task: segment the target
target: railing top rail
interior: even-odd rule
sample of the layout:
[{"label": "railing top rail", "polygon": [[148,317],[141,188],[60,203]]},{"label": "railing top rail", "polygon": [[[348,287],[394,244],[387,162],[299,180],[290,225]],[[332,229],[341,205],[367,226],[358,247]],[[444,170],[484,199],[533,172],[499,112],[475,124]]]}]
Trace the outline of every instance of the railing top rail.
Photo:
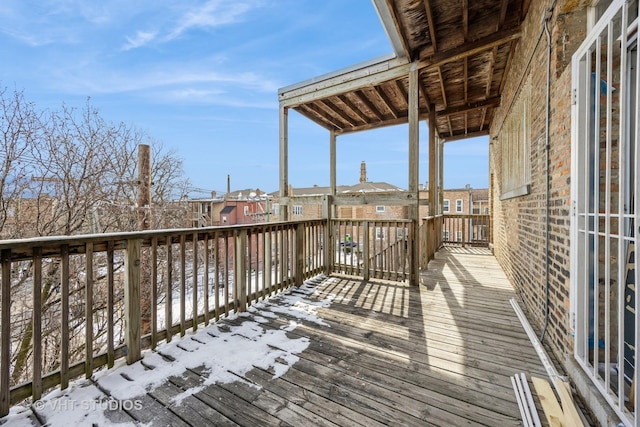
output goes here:
[{"label": "railing top rail", "polygon": [[345,222],[362,223],[367,222],[390,223],[412,223],[412,220],[406,219],[380,219],[376,218],[366,219],[341,218],[340,218],[332,218],[330,222]]},{"label": "railing top rail", "polygon": [[[304,221],[292,221],[246,224],[238,225],[204,227],[200,228],[189,228],[154,230],[64,236],[51,236],[35,237],[22,239],[0,240],[0,251],[9,249],[12,251],[11,260],[17,260],[31,258],[33,248],[39,247],[44,249],[42,255],[44,256],[57,254],[60,246],[67,245],[72,253],[83,253],[85,245],[93,242],[95,251],[106,250],[106,242],[114,242],[114,249],[124,249],[127,240],[136,239],[143,240],[143,245],[148,244],[152,238],[156,238],[161,242],[169,237],[185,235],[191,241],[194,234],[201,236],[217,233],[232,235],[241,230],[267,230],[282,227],[293,227],[299,224],[322,224],[324,220],[306,220]],[[105,244],[105,249],[99,246]]]}]

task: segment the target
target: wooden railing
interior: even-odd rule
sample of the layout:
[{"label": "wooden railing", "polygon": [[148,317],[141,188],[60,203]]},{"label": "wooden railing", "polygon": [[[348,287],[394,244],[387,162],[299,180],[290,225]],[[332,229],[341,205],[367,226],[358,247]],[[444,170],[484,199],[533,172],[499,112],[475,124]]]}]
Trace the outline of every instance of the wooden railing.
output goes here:
[{"label": "wooden railing", "polygon": [[420,227],[420,269],[427,269],[429,261],[435,258],[435,253],[439,250],[442,244],[442,216],[432,216],[424,219]]},{"label": "wooden railing", "polygon": [[243,311],[253,302],[326,271],[326,221],[313,221],[259,224],[239,226],[64,237],[52,237],[0,242],[1,283],[0,328],[0,416],[6,415],[11,405],[28,398],[38,400],[45,390],[57,386],[65,390],[71,379],[83,375],[89,378],[95,369],[104,365],[111,367],[116,359],[126,357],[129,364],[141,358],[141,349],[153,348],[162,340],[170,341],[173,337],[235,311]]},{"label": "wooden railing", "polygon": [[490,226],[490,215],[480,215],[475,214],[471,215],[442,215],[442,245],[469,246],[489,246]]},{"label": "wooden railing", "polygon": [[333,252],[328,258],[334,261],[331,266],[331,272],[360,276],[367,280],[371,278],[377,278],[400,281],[408,279],[410,274],[411,245],[407,244],[412,231],[413,223],[409,220],[369,220],[341,219],[331,221],[330,234],[329,238],[332,243],[331,248]]}]

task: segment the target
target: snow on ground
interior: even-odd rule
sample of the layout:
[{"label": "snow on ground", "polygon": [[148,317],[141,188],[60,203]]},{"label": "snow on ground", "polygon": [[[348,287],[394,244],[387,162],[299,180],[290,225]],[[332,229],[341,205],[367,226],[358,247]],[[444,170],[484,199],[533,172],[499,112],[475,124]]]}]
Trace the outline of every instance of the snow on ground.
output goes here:
[{"label": "snow on ground", "polygon": [[[273,369],[275,378],[284,374],[298,359],[298,355],[310,345],[308,338],[289,338],[286,333],[307,321],[328,326],[317,314],[318,307],[329,307],[334,296],[329,296],[322,300],[312,301],[308,296],[321,294],[318,290],[338,279],[318,277],[298,288],[288,290],[267,300],[253,304],[247,313],[231,314],[229,320],[241,317],[244,321],[238,326],[227,324],[223,321],[187,334],[184,338],[159,345],[156,351],[146,350],[141,361],[127,366],[123,360],[119,360],[113,369],[97,371],[91,380],[75,380],[66,391],[54,390],[30,407],[14,406],[9,415],[0,421],[1,426],[30,426],[33,408],[49,426],[92,425],[107,426],[128,424],[111,422],[105,415],[105,411],[121,408],[127,409],[141,409],[141,402],[135,399],[162,385],[169,376],[181,376],[187,369],[203,368],[208,374],[200,386],[189,389],[174,399],[176,404],[186,397],[197,392],[211,384],[239,381],[239,377],[254,368]],[[268,318],[278,318],[281,313],[287,316],[288,326],[276,330],[263,328],[261,324],[268,322]],[[176,359],[171,361],[161,355]],[[101,390],[108,391],[109,398]]]}]

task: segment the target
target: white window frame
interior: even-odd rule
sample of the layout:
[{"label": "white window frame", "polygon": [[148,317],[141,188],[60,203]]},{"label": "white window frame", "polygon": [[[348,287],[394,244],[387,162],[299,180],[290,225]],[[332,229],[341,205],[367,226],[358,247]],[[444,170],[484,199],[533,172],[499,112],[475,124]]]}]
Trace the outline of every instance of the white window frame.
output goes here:
[{"label": "white window frame", "polygon": [[384,213],[385,211],[385,206],[381,205],[377,205],[376,208],[376,213]]},{"label": "white window frame", "polygon": [[456,199],[456,213],[463,213],[464,209],[464,206],[463,199]]},{"label": "white window frame", "polygon": [[459,231],[456,231],[456,242],[462,242],[463,240],[463,232],[461,230],[457,230]]},{"label": "white window frame", "polygon": [[386,236],[386,231],[384,227],[375,227],[375,239],[378,240],[385,240]]},{"label": "white window frame", "polygon": [[247,216],[249,215],[249,207],[250,206],[246,205],[244,207],[244,215]]},{"label": "white window frame", "polygon": [[502,192],[500,196],[501,200],[522,196],[530,193],[531,185],[531,93],[532,83],[530,74],[527,79],[510,110],[502,126],[499,139],[499,148],[502,160],[501,186]]},{"label": "white window frame", "polygon": [[294,205],[292,208],[292,215],[300,216],[303,215],[303,206],[301,205]]},{"label": "white window frame", "polygon": [[444,199],[443,202],[443,213],[449,213],[450,211],[450,200],[448,199]]},{"label": "white window frame", "polygon": [[[634,415],[625,406],[626,385],[624,375],[618,375],[617,383],[612,374],[621,366],[628,367],[627,351],[612,351],[628,348],[624,334],[608,332],[612,330],[625,331],[624,325],[632,325],[633,345],[633,377],[639,371],[640,363],[637,351],[640,341],[640,293],[636,290],[632,303],[626,300],[627,279],[632,279],[636,288],[640,281],[640,265],[636,250],[634,264],[627,264],[631,245],[637,249],[640,200],[640,137],[637,131],[640,120],[640,101],[636,92],[640,82],[640,57],[637,46],[637,16],[628,17],[628,4],[623,0],[614,0],[593,27],[572,59],[571,199],[570,256],[570,329],[575,334],[574,358],[627,427],[640,424],[638,403]],[[640,383],[633,380],[635,396],[640,395]],[[630,167],[630,153],[634,153],[635,173]],[[627,304],[633,304],[633,314],[625,309]],[[624,395],[617,395],[611,388],[625,391]],[[597,350],[602,339],[603,355]],[[619,65],[619,69],[612,69],[613,62]],[[632,196],[634,214],[630,213]],[[618,299],[611,299],[612,294],[618,295]],[[630,276],[631,266],[635,273]],[[633,320],[627,324],[629,315]]]}]

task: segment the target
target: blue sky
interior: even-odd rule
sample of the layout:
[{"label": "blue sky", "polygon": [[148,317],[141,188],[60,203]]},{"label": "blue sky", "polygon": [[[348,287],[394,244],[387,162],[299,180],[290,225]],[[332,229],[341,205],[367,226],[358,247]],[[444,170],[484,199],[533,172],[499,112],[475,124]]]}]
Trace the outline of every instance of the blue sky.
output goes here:
[{"label": "blue sky", "polygon": [[[371,0],[184,0],[178,1],[156,0],[3,0],[0,4],[0,51],[2,55],[0,86],[20,90],[39,108],[58,108],[63,103],[81,108],[90,96],[92,105],[110,122],[124,122],[141,129],[183,158],[185,171],[195,188],[225,192],[229,174],[232,189],[257,188],[269,192],[278,190],[278,89],[316,76],[390,53],[390,45]],[[369,181],[384,181],[406,189],[408,180],[408,131],[406,125],[338,137],[337,151],[337,184],[357,184],[361,161],[366,161]],[[295,188],[329,184],[329,132],[292,111],[289,120],[289,180]],[[457,188],[469,183],[476,189],[488,186],[488,138],[445,144],[445,188]],[[420,132],[420,182],[428,180],[427,127],[422,122]]]}]

